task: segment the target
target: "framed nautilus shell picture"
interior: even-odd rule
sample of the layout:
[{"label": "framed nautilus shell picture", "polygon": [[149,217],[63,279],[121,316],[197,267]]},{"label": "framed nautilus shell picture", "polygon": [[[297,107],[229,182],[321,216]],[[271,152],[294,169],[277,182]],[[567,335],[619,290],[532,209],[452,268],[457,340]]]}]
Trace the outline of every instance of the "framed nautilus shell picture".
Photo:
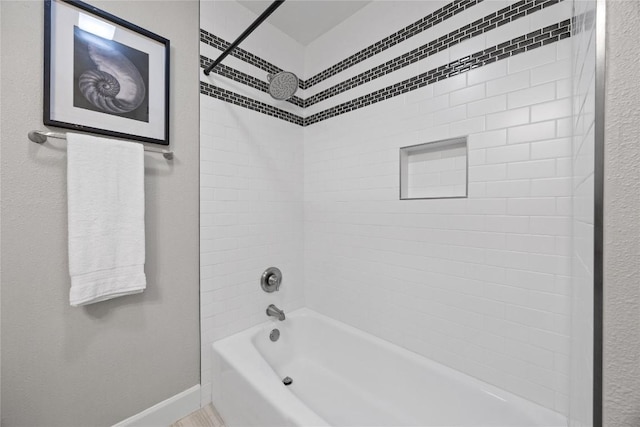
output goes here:
[{"label": "framed nautilus shell picture", "polygon": [[165,145],[169,145],[169,76],[170,44],[169,40],[80,1],[64,0],[45,0],[44,111],[44,124],[122,138]]}]

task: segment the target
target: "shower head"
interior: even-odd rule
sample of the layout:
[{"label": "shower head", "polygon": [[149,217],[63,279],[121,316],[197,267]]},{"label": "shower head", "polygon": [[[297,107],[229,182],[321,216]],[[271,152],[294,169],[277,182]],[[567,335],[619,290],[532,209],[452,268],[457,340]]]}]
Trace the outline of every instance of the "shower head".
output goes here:
[{"label": "shower head", "polygon": [[269,82],[269,86],[268,90],[270,95],[277,100],[286,100],[292,97],[298,89],[299,82],[297,77],[293,72],[282,71],[275,74],[269,74],[267,78]]}]

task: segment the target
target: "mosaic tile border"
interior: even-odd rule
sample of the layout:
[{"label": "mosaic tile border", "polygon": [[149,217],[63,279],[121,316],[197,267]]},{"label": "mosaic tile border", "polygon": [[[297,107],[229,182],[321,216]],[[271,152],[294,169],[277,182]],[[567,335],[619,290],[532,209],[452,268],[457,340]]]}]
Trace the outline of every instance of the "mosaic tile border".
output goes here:
[{"label": "mosaic tile border", "polygon": [[420,33],[471,7],[480,3],[484,0],[456,0],[425,16],[419,20],[350,56],[306,80],[303,89],[307,89],[332,76],[379,53]]},{"label": "mosaic tile border", "polygon": [[305,108],[383,76],[452,47],[464,41],[492,30],[543,9],[565,0],[523,0],[490,14],[404,54],[343,81],[308,98],[304,102]]},{"label": "mosaic tile border", "polygon": [[[541,10],[559,3],[565,0],[521,0],[438,38],[413,50],[341,82],[305,99],[294,97],[289,102],[301,108],[305,108],[371,81],[445,50],[473,37],[480,35]],[[214,72],[264,92],[268,92],[268,84],[254,77],[235,70],[229,67],[225,68],[222,63]],[[266,71],[275,71],[280,69],[255,55],[245,52],[241,54],[249,58],[252,64]],[[207,33],[213,44],[220,49],[228,45],[226,41],[212,34]],[[201,55],[200,62],[202,67],[210,63],[211,59]],[[300,80],[301,86],[304,81]]]},{"label": "mosaic tile border", "polygon": [[388,99],[473,69],[487,65],[499,60],[514,56],[563,39],[571,36],[571,18],[555,24],[529,33],[476,53],[464,58],[433,69],[421,74],[338,105],[305,118],[304,122],[305,126]]},{"label": "mosaic tile border", "polygon": [[[283,70],[267,61],[239,47],[231,51],[230,55],[259,68],[268,73],[274,74],[283,71]],[[222,51],[226,50],[231,44],[225,40],[201,28],[200,31],[200,41]]]},{"label": "mosaic tile border", "polygon": [[[499,60],[504,59],[571,37],[572,23],[576,18],[574,17],[526,34],[452,62],[433,69],[421,74],[343,103],[304,118],[269,105],[206,83],[201,81],[201,93],[210,96],[303,126],[307,126],[348,112],[356,110],[434,83],[470,70],[490,64]],[[577,17],[584,22],[585,18]]]},{"label": "mosaic tile border", "polygon": [[[268,94],[268,83],[255,77],[234,69],[221,63],[211,71],[215,73],[263,92]],[[286,101],[301,108],[304,108],[304,100],[295,96]],[[211,63],[211,59],[200,54],[200,67],[204,69]]]},{"label": "mosaic tile border", "polygon": [[596,20],[595,10],[591,10],[587,12],[572,18],[572,34],[575,35],[580,33],[584,31],[588,31],[594,27]]},{"label": "mosaic tile border", "polygon": [[233,92],[202,81],[200,83],[200,93],[214,98],[252,110],[302,126],[304,126],[304,118],[273,106]]},{"label": "mosaic tile border", "polygon": [[[300,89],[307,89],[324,80],[364,60],[389,48],[418,34],[475,5],[485,0],[455,0],[450,3],[402,29],[355,53],[347,58],[306,80],[300,79]],[[276,73],[282,71],[279,67],[241,48],[237,48],[229,54],[269,73]],[[226,50],[231,43],[203,29],[200,29],[200,41],[222,51]]]}]

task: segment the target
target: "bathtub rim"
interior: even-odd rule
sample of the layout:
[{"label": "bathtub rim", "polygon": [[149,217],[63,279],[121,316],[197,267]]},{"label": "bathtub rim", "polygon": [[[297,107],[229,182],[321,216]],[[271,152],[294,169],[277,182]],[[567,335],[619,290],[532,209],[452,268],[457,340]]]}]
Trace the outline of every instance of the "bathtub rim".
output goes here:
[{"label": "bathtub rim", "polygon": [[[270,319],[212,343],[213,360],[216,360],[216,352],[246,380],[253,385],[258,393],[263,397],[284,417],[300,425],[307,426],[318,425],[327,426],[331,425],[291,391],[281,386],[281,379],[257,347],[255,340],[258,335],[278,326],[279,322]],[[479,390],[495,398],[506,401],[534,419],[544,418],[553,423],[552,426],[568,426],[567,416],[477,378],[436,361],[350,325],[317,312],[307,307],[302,307],[287,314],[287,321],[299,318],[314,318],[346,332],[417,364],[421,364],[447,377]],[[238,351],[247,351],[256,366],[246,362],[248,358],[237,358]],[[264,387],[260,387],[254,381],[260,378],[265,380]],[[295,410],[292,414],[281,409],[284,402],[288,409]],[[212,401],[216,395],[213,379],[212,384]],[[540,427],[550,425],[541,422]]]}]

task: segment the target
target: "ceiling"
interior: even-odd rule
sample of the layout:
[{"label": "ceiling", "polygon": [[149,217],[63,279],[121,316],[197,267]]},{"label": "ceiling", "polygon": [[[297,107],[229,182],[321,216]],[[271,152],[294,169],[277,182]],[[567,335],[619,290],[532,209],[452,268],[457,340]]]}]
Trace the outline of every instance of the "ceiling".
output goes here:
[{"label": "ceiling", "polygon": [[[280,6],[267,20],[270,23],[300,43],[305,46],[368,4],[371,0],[332,1],[328,0],[289,0]],[[271,2],[263,0],[237,0],[240,4],[259,15],[266,9]]]}]

